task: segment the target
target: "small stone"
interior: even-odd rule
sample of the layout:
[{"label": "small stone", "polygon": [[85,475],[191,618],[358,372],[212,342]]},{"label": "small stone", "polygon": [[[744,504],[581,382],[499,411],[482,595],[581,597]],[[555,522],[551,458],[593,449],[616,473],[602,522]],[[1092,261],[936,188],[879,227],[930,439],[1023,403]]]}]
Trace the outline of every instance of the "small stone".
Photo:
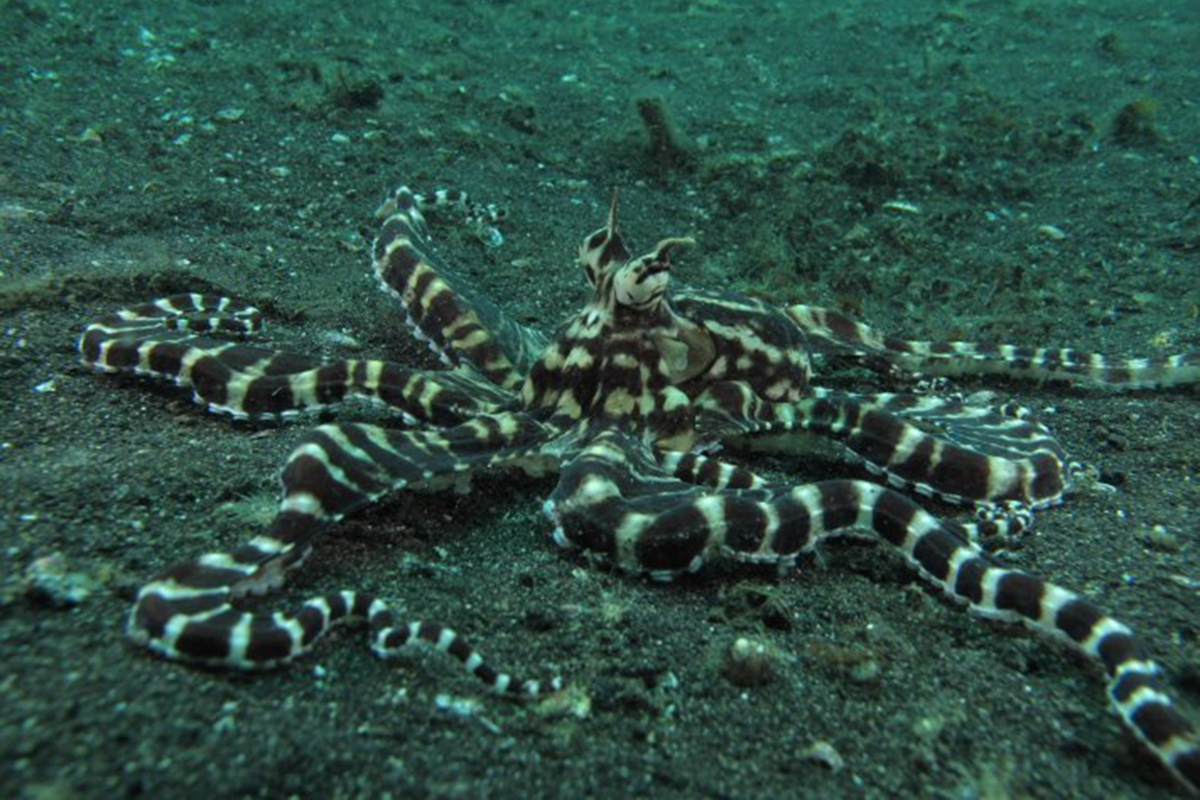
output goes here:
[{"label": "small stone", "polygon": [[437,710],[461,717],[470,717],[475,715],[483,708],[482,703],[474,698],[460,698],[444,693],[440,693],[435,696],[434,705]]},{"label": "small stone", "polygon": [[871,229],[860,222],[854,225],[843,237],[845,242],[854,247],[864,247],[869,246],[873,237]]},{"label": "small stone", "polygon": [[96,588],[95,580],[81,572],[71,570],[66,558],[60,551],[34,560],[26,569],[24,576],[25,593],[28,598],[54,608],[62,609],[77,605],[87,598]]},{"label": "small stone", "polygon": [[821,740],[816,740],[800,754],[803,759],[821,764],[828,768],[832,772],[837,772],[844,768],[845,760],[831,743]]},{"label": "small stone", "polygon": [[571,685],[564,689],[550,694],[541,699],[536,707],[536,712],[543,716],[553,718],[566,718],[585,719],[591,717],[593,705],[591,697],[584,688],[580,686]]},{"label": "small stone", "polygon": [[1137,533],[1137,537],[1148,547],[1158,551],[1175,553],[1182,549],[1182,545],[1178,537],[1161,523],[1140,529]]},{"label": "small stone", "polygon": [[861,684],[868,684],[878,682],[882,670],[878,661],[874,659],[869,658],[855,664],[850,670],[849,675],[851,681]]},{"label": "small stone", "polygon": [[777,658],[773,650],[767,644],[740,637],[728,649],[720,672],[730,683],[743,688],[755,688],[763,686],[771,682],[775,676]]},{"label": "small stone", "polygon": [[931,742],[938,738],[942,731],[946,727],[947,720],[940,716],[936,716],[923,717],[917,720],[912,727],[913,734],[919,739],[926,742]]},{"label": "small stone", "polygon": [[331,330],[323,332],[320,336],[322,343],[326,345],[353,350],[359,350],[362,346],[358,339],[351,334],[344,331]]},{"label": "small stone", "polygon": [[1037,226],[1036,230],[1039,234],[1049,239],[1056,241],[1061,241],[1067,239],[1067,234],[1061,229],[1052,225],[1045,224]]}]

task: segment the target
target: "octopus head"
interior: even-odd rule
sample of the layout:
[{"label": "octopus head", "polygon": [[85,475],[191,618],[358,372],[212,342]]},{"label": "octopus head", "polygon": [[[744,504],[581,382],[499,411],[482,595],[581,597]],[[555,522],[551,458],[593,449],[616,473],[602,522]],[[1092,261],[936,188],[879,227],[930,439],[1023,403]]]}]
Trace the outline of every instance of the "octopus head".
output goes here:
[{"label": "octopus head", "polygon": [[691,238],[669,238],[661,240],[649,253],[635,258],[631,258],[619,230],[617,215],[617,194],[614,193],[606,225],[585,238],[581,246],[579,259],[589,282],[594,288],[602,306],[614,305],[636,312],[649,312],[657,309],[667,289],[671,264],[669,255],[675,247],[695,244]]}]

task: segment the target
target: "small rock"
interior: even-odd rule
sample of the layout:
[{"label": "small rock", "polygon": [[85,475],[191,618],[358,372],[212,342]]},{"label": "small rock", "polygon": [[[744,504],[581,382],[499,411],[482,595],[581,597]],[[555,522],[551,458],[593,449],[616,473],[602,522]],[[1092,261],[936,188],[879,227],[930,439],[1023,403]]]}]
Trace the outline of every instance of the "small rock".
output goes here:
[{"label": "small rock", "polygon": [[96,581],[84,573],[71,570],[66,558],[60,551],[34,560],[26,569],[24,576],[24,590],[27,598],[54,608],[68,608],[79,604],[96,589]]},{"label": "small rock", "polygon": [[774,650],[764,643],[748,639],[740,636],[727,650],[721,669],[721,674],[734,685],[745,688],[754,688],[763,686],[772,681],[775,675],[777,658]]},{"label": "small rock", "polygon": [[844,759],[831,743],[821,740],[816,740],[807,748],[801,752],[801,757],[806,760],[815,762],[823,765],[833,772],[837,772],[844,768],[845,764]]},{"label": "small rock", "polygon": [[855,683],[864,684],[870,684],[878,681],[882,672],[881,667],[878,661],[872,658],[868,658],[855,664],[849,671],[850,680]]},{"label": "small rock", "polygon": [[1161,524],[1156,524],[1151,526],[1139,529],[1136,535],[1147,547],[1164,552],[1177,553],[1183,548],[1178,536]]}]

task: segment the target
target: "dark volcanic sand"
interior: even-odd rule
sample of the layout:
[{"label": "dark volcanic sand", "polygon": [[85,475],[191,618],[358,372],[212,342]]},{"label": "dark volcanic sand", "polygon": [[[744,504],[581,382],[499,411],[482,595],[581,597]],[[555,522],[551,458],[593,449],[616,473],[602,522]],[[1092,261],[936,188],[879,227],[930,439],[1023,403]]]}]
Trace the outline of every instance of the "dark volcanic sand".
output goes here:
[{"label": "dark volcanic sand", "polygon": [[[269,312],[269,341],[306,353],[379,355],[419,367],[436,365],[368,274],[373,209],[396,184],[461,187],[510,209],[504,246],[487,249],[454,224],[435,227],[443,254],[521,319],[549,330],[586,298],[573,253],[620,187],[626,235],[643,249],[662,235],[695,235],[700,247],[680,255],[674,280],[842,308],[887,329],[923,337],[995,338],[1147,356],[1200,348],[1199,7],[1194,1],[842,4],[720,2],[296,3],[142,2],[75,4],[14,0],[0,6],[0,404],[0,653],[0,796],[29,798],[502,796],[1145,797],[1173,789],[1109,714],[1097,670],[1037,637],[973,619],[924,590],[891,552],[857,544],[837,545],[790,576],[722,568],[665,587],[595,569],[555,548],[539,508],[552,483],[507,475],[477,478],[473,495],[401,495],[332,531],[279,599],[285,605],[337,588],[363,587],[468,633],[496,664],[525,673],[561,672],[579,716],[493,699],[447,659],[417,655],[394,664],[372,658],[358,629],[341,630],[295,667],[252,677],[162,663],[125,640],[123,619],[139,583],[173,562],[249,538],[272,503],[277,471],[305,425],[244,425],[206,414],[175,389],[97,375],[79,365],[74,343],[86,322],[123,305],[187,289],[233,293]],[[1142,634],[1192,717],[1200,704],[1199,400],[1195,391],[1115,393],[989,381],[962,383],[1042,411],[1075,458],[1097,465],[1116,493],[1080,495],[1045,514],[1013,563],[1086,593]],[[780,658],[774,682],[741,690],[721,676],[721,654],[741,635],[767,642]],[[71,609],[54,609],[23,580],[33,561],[57,552],[93,592]],[[692,148],[687,164],[648,151],[636,100],[661,100]],[[773,459],[764,468],[802,480],[859,473],[839,461]],[[836,772],[806,756],[816,742],[831,744],[846,764]],[[1157,524],[1175,539],[1164,546],[1149,541]]]}]

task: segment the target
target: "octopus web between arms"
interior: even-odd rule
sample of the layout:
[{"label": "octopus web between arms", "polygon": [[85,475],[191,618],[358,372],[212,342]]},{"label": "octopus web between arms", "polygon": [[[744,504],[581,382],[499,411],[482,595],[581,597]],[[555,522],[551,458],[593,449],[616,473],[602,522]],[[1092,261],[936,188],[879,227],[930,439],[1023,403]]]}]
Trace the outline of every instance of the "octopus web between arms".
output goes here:
[{"label": "octopus web between arms", "polygon": [[[238,668],[273,667],[296,659],[341,619],[366,618],[374,651],[385,658],[416,642],[449,653],[498,693],[535,697],[559,689],[559,680],[521,680],[492,668],[457,632],[437,622],[400,620],[382,600],[362,591],[345,591],[309,600],[291,614],[243,610],[241,598],[274,590],[309,555],[325,527],[395,491],[446,488],[485,468],[514,467],[537,473],[558,470],[558,481],[545,505],[557,544],[603,556],[622,569],[666,580],[717,558],[787,568],[830,536],[866,534],[897,551],[927,583],[982,617],[1024,623],[1098,662],[1107,676],[1109,701],[1125,725],[1186,788],[1200,788],[1200,744],[1195,727],[1173,706],[1154,664],[1127,627],[1069,589],[996,562],[979,544],[980,537],[1018,534],[1030,524],[1032,512],[1060,502],[1073,473],[1049,431],[1018,408],[984,409],[930,396],[835,392],[811,385],[814,352],[923,375],[994,374],[1140,388],[1200,383],[1200,352],[1160,359],[1114,359],[1074,351],[891,339],[832,311],[801,305],[779,308],[743,296],[668,288],[672,253],[692,240],[663,239],[646,255],[630,258],[618,229],[615,199],[606,225],[583,240],[579,258],[594,296],[552,339],[516,322],[439,260],[430,245],[422,211],[451,205],[486,226],[489,212],[455,191],[421,197],[402,186],[380,211],[386,218],[374,247],[374,267],[384,288],[402,302],[415,335],[427,341],[449,370],[421,370],[382,360],[321,360],[264,349],[216,335],[256,333],[263,323],[257,309],[227,298],[188,293],[125,309],[89,325],[79,343],[84,362],[105,372],[156,376],[192,389],[196,403],[238,418],[279,419],[358,397],[381,402],[405,420],[396,428],[350,422],[320,425],[310,432],[285,463],[281,505],[271,526],[234,551],[210,553],[173,567],[141,588],[128,622],[131,636],[164,657]],[[886,483],[844,479],[789,486],[712,457],[713,445],[759,449],[787,448],[811,434],[836,441]],[[903,492],[974,506],[981,513],[970,523],[938,519]]]}]

